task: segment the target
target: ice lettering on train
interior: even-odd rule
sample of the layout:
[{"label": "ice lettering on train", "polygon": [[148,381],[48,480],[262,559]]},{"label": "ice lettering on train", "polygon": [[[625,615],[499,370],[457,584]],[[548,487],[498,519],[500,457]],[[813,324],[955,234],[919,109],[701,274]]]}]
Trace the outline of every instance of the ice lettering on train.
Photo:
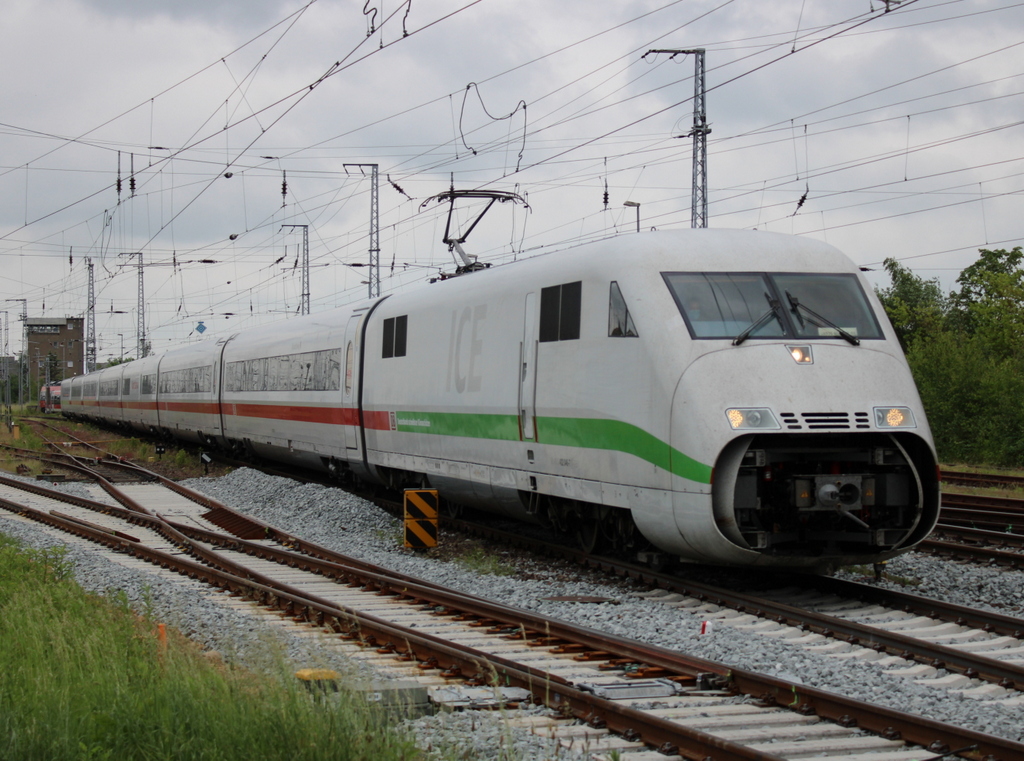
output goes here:
[{"label": "ice lettering on train", "polygon": [[481,323],[486,319],[487,307],[484,303],[473,307],[468,306],[459,312],[452,312],[450,334],[448,370],[447,374],[446,391],[451,391],[453,387],[459,393],[480,391],[482,387],[482,378],[478,369],[478,360],[481,356],[483,341],[479,336],[482,331]]}]

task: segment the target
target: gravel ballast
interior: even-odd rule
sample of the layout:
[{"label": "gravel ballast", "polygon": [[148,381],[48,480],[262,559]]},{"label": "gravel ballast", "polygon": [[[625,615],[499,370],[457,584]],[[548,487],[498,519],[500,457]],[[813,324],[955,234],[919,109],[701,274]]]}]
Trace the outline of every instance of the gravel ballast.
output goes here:
[{"label": "gravel ballast", "polygon": [[[509,557],[513,575],[481,574],[465,564],[426,556],[401,547],[401,521],[373,505],[339,489],[297,482],[242,468],[218,479],[195,479],[184,483],[230,506],[305,539],[383,567],[542,614],[742,668],[759,671],[914,714],[1019,741],[1024,740],[1024,709],[1013,701],[979,700],[884,673],[879,667],[852,659],[834,659],[776,639],[749,634],[718,623],[710,634],[701,635],[702,616],[638,597],[639,587],[560,562]],[[227,659],[250,667],[263,663],[268,652],[283,652],[294,664],[322,665],[344,671],[353,668],[326,651],[310,651],[310,640],[291,637],[217,601],[212,593],[200,594],[197,582],[168,580],[149,573],[118,566],[73,543],[70,553],[79,580],[88,590],[121,590],[133,605],[174,626]],[[911,552],[888,563],[887,575],[916,583],[908,591],[977,607],[990,607],[1015,616],[1024,608],[1024,577],[1022,573],[960,564]],[[471,758],[553,758],[553,747],[536,737],[491,726],[490,718],[469,712],[462,716],[431,717],[415,725],[422,747],[449,747],[457,739]],[[0,530],[34,547],[58,542],[41,528],[0,515]],[[610,603],[581,603],[548,599],[571,596],[610,598]],[[489,753],[486,739],[504,738],[504,756]],[[526,743],[510,755],[508,743]],[[563,748],[556,757],[572,759]]]}]

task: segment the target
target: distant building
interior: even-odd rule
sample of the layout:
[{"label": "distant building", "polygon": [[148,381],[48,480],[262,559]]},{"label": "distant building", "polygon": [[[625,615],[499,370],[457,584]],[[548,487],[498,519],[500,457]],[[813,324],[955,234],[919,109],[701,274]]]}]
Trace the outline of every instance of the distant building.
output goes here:
[{"label": "distant building", "polygon": [[26,322],[27,342],[27,359],[29,367],[30,387],[35,388],[39,383],[47,381],[54,383],[83,373],[84,359],[84,319],[80,317],[65,317],[63,318],[28,318]]}]

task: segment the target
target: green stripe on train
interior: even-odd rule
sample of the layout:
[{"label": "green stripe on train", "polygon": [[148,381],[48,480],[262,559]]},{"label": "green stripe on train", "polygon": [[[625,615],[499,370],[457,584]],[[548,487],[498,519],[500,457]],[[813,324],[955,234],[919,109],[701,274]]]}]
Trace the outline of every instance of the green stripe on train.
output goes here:
[{"label": "green stripe on train", "polygon": [[519,440],[518,418],[513,415],[458,413],[396,412],[397,431],[404,432],[502,440]]},{"label": "green stripe on train", "polygon": [[[540,417],[536,421],[539,443],[562,446],[618,451],[633,455],[675,475],[700,483],[710,483],[712,468],[685,455],[639,427],[621,421],[589,418]],[[510,441],[519,441],[518,416],[512,415],[458,413],[396,412],[397,431],[403,432]]]},{"label": "green stripe on train", "polygon": [[710,483],[712,468],[685,455],[639,427],[621,421],[602,419],[580,418],[537,418],[538,441],[549,444],[619,451],[631,454],[683,478],[700,483]]}]

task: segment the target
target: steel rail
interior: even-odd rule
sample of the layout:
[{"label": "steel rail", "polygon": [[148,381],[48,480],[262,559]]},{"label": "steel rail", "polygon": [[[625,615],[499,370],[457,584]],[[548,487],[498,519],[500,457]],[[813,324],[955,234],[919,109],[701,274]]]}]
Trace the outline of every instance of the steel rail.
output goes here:
[{"label": "steel rail", "polygon": [[[445,640],[405,629],[277,583],[245,569],[247,578],[183,558],[172,558],[130,540],[72,521],[63,522],[73,533],[94,535],[94,539],[183,569],[186,574],[238,593],[243,587],[260,602],[284,609],[293,617],[317,622],[376,646],[378,637],[387,639],[382,651],[394,651],[404,644],[406,657],[444,667],[451,676],[471,673],[478,680],[490,674],[536,693],[543,688],[543,700],[553,708],[570,709],[573,714],[657,747],[678,752],[690,758],[755,759],[766,761],[775,757],[616,704],[578,690],[551,675],[469,648],[454,648]],[[682,676],[716,675],[741,692],[756,695],[768,702],[849,725],[856,725],[892,739],[899,738],[943,752],[968,745],[977,747],[968,757],[1024,761],[1024,746],[1018,744],[865,704],[819,690],[684,656],[658,647],[618,641],[595,631],[550,621],[460,595],[451,595],[451,604],[490,624],[502,610],[514,613],[509,625],[520,630],[509,638],[522,638],[557,648],[555,638],[573,642],[573,650],[583,648],[578,658],[613,657],[629,659]],[[418,588],[399,579],[405,594],[418,603],[426,594],[437,595],[438,589]],[[33,510],[34,518],[50,523],[62,521],[58,517]],[[156,520],[132,511],[127,513],[134,521],[150,523]],[[202,556],[224,562],[215,553],[203,550]],[[536,631],[526,630],[525,619],[529,618]],[[180,542],[197,549],[184,535]]]},{"label": "steel rail", "polygon": [[[652,586],[772,619],[776,621],[845,641],[961,673],[1012,688],[1024,690],[1024,666],[1004,662],[843,619],[719,587],[659,572],[651,568],[609,558],[599,558],[582,552],[472,524],[457,522],[462,529],[537,551],[558,555],[584,565],[623,577],[632,578]],[[1009,624],[992,616],[988,622],[993,626],[1005,627]],[[1024,621],[1017,620],[1014,631],[1024,628]],[[976,610],[976,616],[986,615]]]},{"label": "steel rail", "polygon": [[993,474],[973,473],[959,471],[941,470],[941,480],[949,484],[970,485],[1017,486],[1024,486],[1024,476],[1017,476]]},{"label": "steel rail", "polygon": [[948,536],[977,542],[992,547],[1024,547],[1024,534],[1001,531],[988,530],[971,526],[964,526],[939,523],[930,536],[935,537]]},{"label": "steel rail", "polygon": [[942,496],[942,511],[948,508],[955,509],[972,509],[1012,515],[1024,515],[1024,501],[1018,498],[955,494],[946,492]]},{"label": "steel rail", "polygon": [[918,544],[918,550],[959,558],[965,558],[1014,567],[1024,567],[1024,554],[1017,552],[996,549],[989,547],[973,545],[964,543],[927,539]]},{"label": "steel rail", "polygon": [[[941,645],[924,642],[916,638],[779,603],[694,582],[681,583],[679,578],[661,574],[649,574],[647,581],[683,593],[726,604],[741,611],[756,611],[760,615],[849,642],[898,655],[999,684],[1004,687],[1024,690],[1024,667]],[[353,572],[350,560],[321,547],[311,546],[295,537],[278,532],[259,521],[257,531],[247,533],[273,539],[299,550],[312,552],[335,566],[333,573]],[[979,627],[991,631],[1014,632],[1014,636],[1020,636],[1024,621],[993,615],[989,616],[950,605],[946,618],[977,621]],[[275,555],[279,562],[300,565],[303,556],[248,543],[248,551],[254,554]],[[239,515],[220,503],[180,486],[179,492],[209,508],[225,514]],[[396,577],[383,569],[365,567],[357,572],[372,575],[375,583],[393,587]],[[179,526],[180,530],[208,543],[224,543],[229,540],[197,528]],[[406,576],[397,582],[427,593],[420,581]],[[475,613],[483,617],[496,615],[485,607]],[[633,566],[631,575],[649,572],[639,566]],[[535,627],[550,625],[541,618],[529,625]],[[211,553],[206,562],[217,563],[221,558]],[[912,607],[919,609],[927,605],[927,601],[918,601]],[[905,595],[900,601],[901,606],[912,605]],[[587,646],[599,650],[604,645],[592,642]],[[931,605],[932,613],[942,606],[936,602]],[[528,626],[521,620],[509,625]],[[142,473],[149,471],[131,466]]]},{"label": "steel rail", "polygon": [[[74,435],[60,429],[48,422],[31,418],[20,418],[19,420],[23,422],[28,422],[34,425],[45,427],[75,441],[77,443],[92,449],[104,455],[110,455],[92,442],[88,442]],[[60,449],[54,441],[44,438],[45,442],[56,449]]]},{"label": "steel rail", "polygon": [[[269,584],[222,571],[183,557],[177,557],[75,520],[69,520],[0,498],[0,504],[22,515],[117,549],[123,550],[235,594],[244,594],[260,604],[282,610],[293,618],[328,627],[347,638],[356,639],[383,652],[396,652],[396,658],[414,658],[424,667],[442,669],[445,676],[459,679],[468,678],[480,684],[517,686],[528,690],[534,698],[557,710],[570,712],[577,718],[609,729],[657,748],[668,750],[694,760],[712,758],[724,761],[783,761],[779,757],[719,738],[711,734],[642,712],[577,688],[556,675],[465,646],[460,646],[436,636],[403,628],[373,616],[308,595],[278,583]],[[997,758],[1012,761],[1024,760],[1024,745],[1019,756],[1013,755],[1013,747],[1007,745]],[[726,675],[729,669],[719,667]]]},{"label": "steel rail", "polygon": [[[867,712],[868,718],[861,717],[864,705],[841,698],[835,694],[736,670],[729,670],[730,683],[742,691],[750,694],[761,688],[760,694],[767,701],[797,709],[807,713],[823,711],[830,712],[827,717],[848,725],[857,724],[864,728],[880,732],[887,736],[902,737],[908,741],[924,745],[937,753],[944,753],[954,746],[959,747],[967,738],[975,742],[965,755],[974,758],[1024,758],[1020,755],[1024,747],[1009,741],[1007,748],[996,738],[927,720],[873,707]],[[337,608],[328,603],[325,609],[322,601],[293,594],[287,587],[263,585],[258,581],[250,580],[245,584],[265,587],[263,595],[275,600],[289,600],[290,613],[297,614],[293,607],[306,610],[315,609],[317,618],[322,619],[327,616],[329,610],[343,610],[343,614],[354,621],[370,624],[372,618],[343,608]],[[502,659],[487,655],[484,659],[493,668],[500,666],[505,679],[515,682],[519,677],[512,678],[517,666],[502,663]],[[750,751],[740,746],[735,746],[740,752],[737,758],[772,759],[770,755]],[[628,726],[631,719],[633,725],[650,718],[642,715],[635,717],[627,717],[622,729],[628,734],[637,734],[635,726]],[[649,745],[657,745],[657,726],[639,733]],[[421,635],[397,630],[413,653],[412,640]],[[581,715],[575,705],[579,700],[565,694],[564,699],[576,715]],[[671,722],[664,721],[668,726],[663,728],[678,735],[680,726]],[[520,681],[521,685],[536,683],[536,677],[527,670],[525,681]],[[126,542],[126,540],[101,532],[106,538],[103,543],[114,541]],[[654,660],[652,649],[644,646],[645,661]],[[552,681],[550,675],[544,675],[546,689],[551,690]],[[712,737],[713,747],[722,750],[721,741]],[[93,531],[79,523],[75,532]],[[207,566],[198,563],[204,574],[213,573]],[[661,746],[673,750],[671,740]],[[850,709],[852,713],[836,713],[841,709]],[[396,629],[385,623],[383,630]],[[528,637],[527,632],[522,631],[521,636]],[[726,758],[719,754],[715,754],[715,758]],[[671,658],[678,654],[669,651]],[[603,635],[599,635],[602,642],[606,641]],[[749,688],[742,688],[739,684],[744,684]],[[550,628],[551,621],[544,625]],[[608,723],[609,728],[618,728]],[[248,577],[254,575],[247,570]],[[715,665],[705,662],[708,667]],[[965,732],[975,735],[968,737]],[[436,657],[432,657],[432,661],[436,663]],[[708,673],[716,673],[712,668]],[[684,754],[691,758],[698,757]]]},{"label": "steel rail", "polygon": [[802,578],[799,583],[820,592],[859,600],[866,603],[878,604],[925,616],[953,622],[992,633],[1019,638],[1024,637],[1024,619],[1000,613],[987,611],[900,591],[892,590],[870,584],[832,577],[818,576]]},{"label": "steel rail", "polygon": [[943,509],[940,515],[940,525],[953,526],[964,526],[970,528],[989,528],[985,530],[1001,531],[1006,530],[1011,533],[1017,533],[1024,532],[1024,514],[1018,515],[988,511],[983,511],[963,509]]},{"label": "steel rail", "polygon": [[[645,581],[679,592],[727,604],[741,611],[757,611],[760,615],[849,642],[909,658],[1011,688],[1024,690],[1024,667],[873,627],[759,598],[693,582],[680,583],[677,577],[653,573],[641,566],[635,566],[621,575],[646,576]],[[244,527],[244,533],[251,538],[271,538],[310,555],[339,563],[338,554],[279,531],[266,524],[241,515],[222,504],[138,466],[124,464],[125,468],[160,479],[163,484],[173,484],[175,491],[214,511],[230,525],[232,521],[252,521],[251,527]],[[949,605],[946,615],[948,620],[979,621],[979,627],[989,631],[1012,632],[1019,637],[1024,621],[984,614]],[[943,551],[969,552],[961,546],[927,540],[926,546],[936,546]],[[578,563],[586,554],[549,545],[547,549],[572,554]],[[382,579],[394,576],[382,568],[364,570]],[[899,604],[920,610],[928,601],[913,603],[904,597]],[[1003,553],[1004,562],[1023,562],[1024,557],[1010,553]],[[416,585],[420,582],[407,577],[401,582]],[[943,606],[936,600],[931,607],[932,613]],[[218,558],[214,556],[207,562],[217,562]],[[182,525],[181,530],[193,531]]]},{"label": "steel rail", "polygon": [[[674,591],[760,615],[849,642],[907,657],[908,652],[917,660],[1024,691],[1024,667],[946,647],[840,618],[695,582],[684,582],[673,576],[651,574],[643,580]],[[579,631],[572,627],[555,631],[547,619],[485,601],[481,608],[466,603],[474,597],[447,595],[438,587],[407,576],[399,577],[384,569],[354,568],[349,561],[332,552],[334,560],[318,560],[302,554],[268,547],[239,539],[232,540],[195,527],[178,526],[184,533],[206,543],[216,543],[292,566],[313,568],[326,575],[350,576],[355,571],[393,593],[427,597],[432,592],[439,603],[460,609],[473,615],[505,620],[506,625],[542,632],[576,642],[581,642]],[[1024,620],[996,613],[990,613],[903,593],[886,594],[886,590],[860,585],[843,587],[837,583],[830,590],[849,596],[854,593],[862,599],[953,621],[959,624],[1020,638],[1024,636]],[[587,641],[587,647],[597,650],[607,646],[598,641]],[[634,566],[633,573],[641,573],[641,567]],[[698,670],[707,664],[695,665]]]}]

